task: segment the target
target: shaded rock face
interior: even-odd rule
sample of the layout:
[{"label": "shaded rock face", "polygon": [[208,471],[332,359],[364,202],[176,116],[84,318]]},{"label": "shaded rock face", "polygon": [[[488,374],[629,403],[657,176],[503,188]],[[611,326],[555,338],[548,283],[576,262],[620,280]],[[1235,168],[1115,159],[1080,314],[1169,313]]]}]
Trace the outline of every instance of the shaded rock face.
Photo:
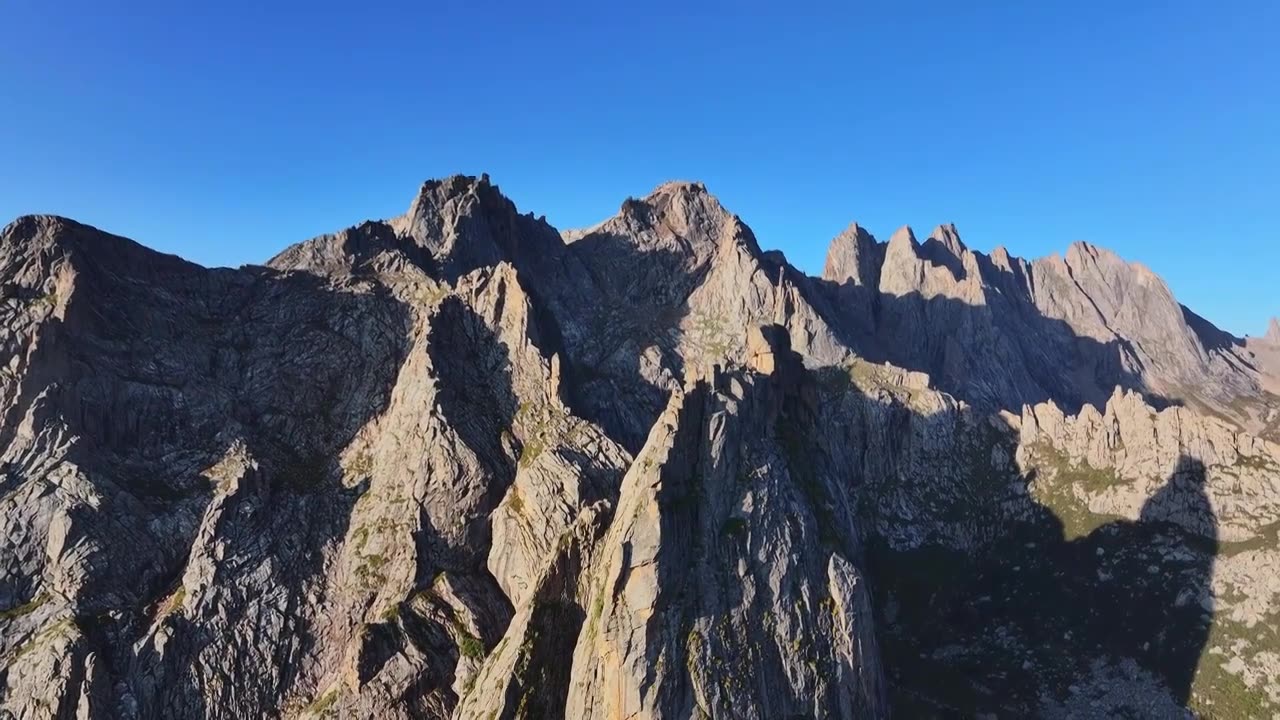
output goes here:
[{"label": "shaded rock face", "polygon": [[993,417],[921,386],[909,386],[890,369],[858,361],[842,375],[823,369],[822,424],[844,434],[837,446],[852,448],[844,463],[860,488],[857,511],[864,538],[863,570],[872,581],[878,645],[894,711],[909,717],[1148,717],[1189,717],[1191,712],[1235,717],[1260,712],[1277,687],[1272,675],[1245,673],[1248,667],[1273,667],[1274,637],[1256,630],[1276,617],[1278,594],[1265,564],[1276,557],[1275,520],[1279,447],[1178,407],[1156,411],[1132,393],[1117,393],[1103,413],[1088,406],[1076,417],[1047,404]]},{"label": "shaded rock face", "polygon": [[[1001,247],[989,256],[967,249],[953,226],[941,226],[921,245],[907,227],[898,231],[882,246],[866,235],[854,243],[844,233],[831,244],[824,281],[831,303],[848,311],[835,313],[837,330],[866,358],[929,373],[936,386],[983,408],[1011,408],[1052,399],[1073,412],[1085,404],[1102,405],[1115,386],[1140,392],[1154,405],[1184,404],[1228,419],[1264,436],[1274,432],[1267,418],[1280,407],[1274,386],[1250,356],[1246,343],[1223,332],[1179,305],[1163,281],[1141,265],[1126,262],[1109,251],[1084,243],[1073,244],[1065,255],[1028,262],[1012,256]],[[830,269],[859,264],[880,253],[881,265],[858,274]],[[878,287],[870,289],[866,280],[878,276]]]},{"label": "shaded rock face", "polygon": [[1095,717],[1264,716],[1280,706],[1279,584],[1280,468],[1271,337],[1238,341],[1179,305],[1155,275],[1088,244],[1035,263],[969,251],[953,225],[940,226],[922,243],[905,227],[883,245],[854,224],[833,241],[822,278],[809,278],[758,245],[749,228],[697,183],[667,183],[595,227],[562,233],[512,205],[485,176],[427,181],[404,214],[291,246],[261,267],[209,270],[59,217],[21,217],[0,238],[0,716],[142,718],[346,717],[509,718]]},{"label": "shaded rock face", "polygon": [[[1163,507],[1174,505],[1211,522],[1212,512],[1202,490],[1205,469],[1196,461],[1186,457],[1145,504],[1137,521],[1113,520],[1072,538],[1049,500],[1033,499],[999,536],[962,552],[942,546],[899,553],[873,552],[869,572],[885,579],[879,600],[889,613],[883,628],[892,655],[884,660],[901,695],[895,706],[912,717],[947,713],[1061,717],[1188,717],[1196,670],[1207,650],[1215,605],[1212,570],[1219,547],[1216,535],[1197,535],[1165,520]],[[883,563],[913,564],[914,569],[901,573],[886,572]]]}]

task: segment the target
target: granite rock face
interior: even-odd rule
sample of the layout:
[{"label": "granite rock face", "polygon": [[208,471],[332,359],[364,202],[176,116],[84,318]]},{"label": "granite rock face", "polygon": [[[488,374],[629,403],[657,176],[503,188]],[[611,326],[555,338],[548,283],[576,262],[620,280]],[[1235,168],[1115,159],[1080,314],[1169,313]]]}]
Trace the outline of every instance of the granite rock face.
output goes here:
[{"label": "granite rock face", "polygon": [[1269,631],[1280,617],[1280,452],[1275,444],[1280,335],[1237,341],[1181,306],[1151,272],[1087,244],[1036,262],[968,250],[953,225],[941,225],[922,243],[905,227],[883,244],[854,224],[832,242],[821,279],[807,276],[759,245],[749,228],[697,183],[667,183],[590,229],[561,232],[517,208],[484,176],[427,181],[404,214],[293,245],[262,266],[209,270],[60,217],[24,216],[0,233],[0,716],[24,718],[448,718],[1114,716],[1122,712],[1262,717],[1280,707],[1280,643]]}]

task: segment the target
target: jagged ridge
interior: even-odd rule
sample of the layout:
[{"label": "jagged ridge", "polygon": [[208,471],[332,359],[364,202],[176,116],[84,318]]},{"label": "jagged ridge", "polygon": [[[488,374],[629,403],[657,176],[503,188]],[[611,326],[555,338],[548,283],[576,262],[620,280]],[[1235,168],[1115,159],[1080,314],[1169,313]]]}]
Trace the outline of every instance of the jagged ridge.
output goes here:
[{"label": "jagged ridge", "polygon": [[[370,222],[288,248],[262,267],[210,271],[61,218],[19,218],[0,237],[3,337],[3,516],[8,543],[0,592],[4,705],[18,716],[153,717],[368,716],[388,717],[787,716],[881,717],[890,712],[1079,713],[1081,707],[1175,707],[1227,701],[1185,675],[1213,641],[1198,624],[1163,662],[1140,631],[1114,638],[1068,611],[1045,613],[1038,623],[972,593],[968,580],[939,587],[920,613],[911,572],[938,551],[997,591],[1038,586],[1013,560],[1052,571],[1084,547],[1146,558],[1148,541],[1179,548],[1169,583],[1141,587],[1170,628],[1200,622],[1177,608],[1205,607],[1238,625],[1269,621],[1276,601],[1258,568],[1273,560],[1280,450],[1199,410],[1213,412],[1265,434],[1277,427],[1264,339],[1240,343],[1182,308],[1155,275],[1088,244],[1038,262],[972,252],[948,224],[920,244],[906,227],[882,245],[855,224],[832,241],[822,279],[799,273],[697,183],[668,183],[591,229],[562,234],[508,201],[486,177],[427,181],[403,217]],[[994,656],[970,673],[992,696],[943,682],[955,666],[918,666],[945,651],[938,638],[993,652],[989,636],[951,637],[933,624],[935,603],[976,608],[980,623],[1046,649],[1028,671]],[[1205,539],[1249,547],[1218,562],[1227,579],[1206,581]],[[1030,639],[1037,626],[1080,633],[1068,648]],[[1070,594],[1099,590],[1091,567],[1067,573]],[[1268,649],[1218,645],[1264,669]],[[1043,556],[1004,550],[1029,538]],[[1082,468],[1116,473],[1099,485]]]}]

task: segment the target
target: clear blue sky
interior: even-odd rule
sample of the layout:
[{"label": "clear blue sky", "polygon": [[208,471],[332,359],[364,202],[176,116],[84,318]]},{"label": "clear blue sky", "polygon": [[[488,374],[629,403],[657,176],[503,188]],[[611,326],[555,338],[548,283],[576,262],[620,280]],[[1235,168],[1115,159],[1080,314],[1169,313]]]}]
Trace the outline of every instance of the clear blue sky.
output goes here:
[{"label": "clear blue sky", "polygon": [[0,4],[0,222],[30,211],[61,213],[207,264],[258,263],[293,241],[405,210],[421,180],[457,172],[487,172],[522,209],[543,213],[560,228],[592,224],[665,179],[699,179],[754,228],[763,245],[782,249],[802,269],[818,271],[829,239],[854,219],[883,239],[898,225],[912,224],[922,236],[939,222],[955,222],[969,245],[987,251],[1000,244],[1027,258],[1062,250],[1073,240],[1086,239],[1145,263],[1165,277],[1183,302],[1235,334],[1262,333],[1267,317],[1280,310],[1280,3],[1270,0],[1172,2],[778,3],[590,3],[534,8],[535,3],[453,2],[340,3],[6,0]]}]

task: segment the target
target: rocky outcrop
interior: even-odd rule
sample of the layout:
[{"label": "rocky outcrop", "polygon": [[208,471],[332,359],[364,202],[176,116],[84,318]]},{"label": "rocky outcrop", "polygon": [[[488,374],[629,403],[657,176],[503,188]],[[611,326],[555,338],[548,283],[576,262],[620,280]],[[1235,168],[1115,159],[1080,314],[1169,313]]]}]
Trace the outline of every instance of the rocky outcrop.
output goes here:
[{"label": "rocky outcrop", "polygon": [[849,284],[856,287],[875,288],[879,286],[881,269],[884,261],[884,249],[868,231],[853,223],[833,239],[828,249],[822,275],[823,279],[836,284]]},{"label": "rocky outcrop", "polygon": [[577,389],[585,405],[598,409],[601,424],[636,450],[687,370],[698,374],[719,363],[744,361],[745,329],[773,320],[787,328],[793,347],[812,362],[829,362],[848,355],[812,298],[807,278],[774,257],[761,252],[751,231],[707,192],[702,184],[668,183],[644,199],[626,201],[618,215],[590,229],[569,234],[569,247],[590,271],[602,293],[587,316],[593,331],[568,353],[576,366],[592,369]]},{"label": "rocky outcrop", "polygon": [[760,374],[719,375],[676,393],[624,480],[616,520],[602,544],[602,563],[591,576],[592,606],[576,649],[567,717],[738,717],[761,718],[805,716],[874,717],[885,713],[884,688],[871,618],[868,582],[850,558],[858,558],[858,532],[849,511],[848,489],[803,436],[814,421],[798,398]]},{"label": "rocky outcrop", "polygon": [[1210,503],[1211,515],[1176,507],[1154,508],[1158,515],[1185,526],[1191,532],[1218,537],[1227,542],[1243,542],[1257,537],[1270,526],[1280,522],[1280,446],[1252,436],[1216,418],[1200,416],[1184,408],[1173,407],[1156,412],[1135,393],[1116,391],[1101,411],[1087,405],[1078,416],[1066,416],[1051,402],[1023,408],[1019,458],[1024,464],[1046,460],[1099,473],[1101,481],[1092,487],[1078,482],[1072,490],[1095,514],[1137,519],[1145,503],[1187,457],[1205,466],[1204,488]]},{"label": "rocky outcrop", "polygon": [[[1166,285],[1148,269],[1088,243],[1074,243],[1064,255],[1026,262],[998,247],[990,256],[967,249],[953,225],[939,226],[922,245],[905,226],[882,245],[860,232],[855,242],[846,231],[832,242],[825,279],[836,286],[825,289],[837,311],[836,328],[865,357],[928,373],[937,386],[985,409],[1007,409],[1051,399],[1074,411],[1086,404],[1102,405],[1115,386],[1140,392],[1153,404],[1183,403],[1228,419],[1258,434],[1271,434],[1270,416],[1280,405],[1273,385],[1250,359],[1247,343],[1222,332],[1178,304]],[[830,258],[871,258],[882,257],[879,266],[854,273]],[[880,278],[875,293],[864,289],[869,277]]]}]

